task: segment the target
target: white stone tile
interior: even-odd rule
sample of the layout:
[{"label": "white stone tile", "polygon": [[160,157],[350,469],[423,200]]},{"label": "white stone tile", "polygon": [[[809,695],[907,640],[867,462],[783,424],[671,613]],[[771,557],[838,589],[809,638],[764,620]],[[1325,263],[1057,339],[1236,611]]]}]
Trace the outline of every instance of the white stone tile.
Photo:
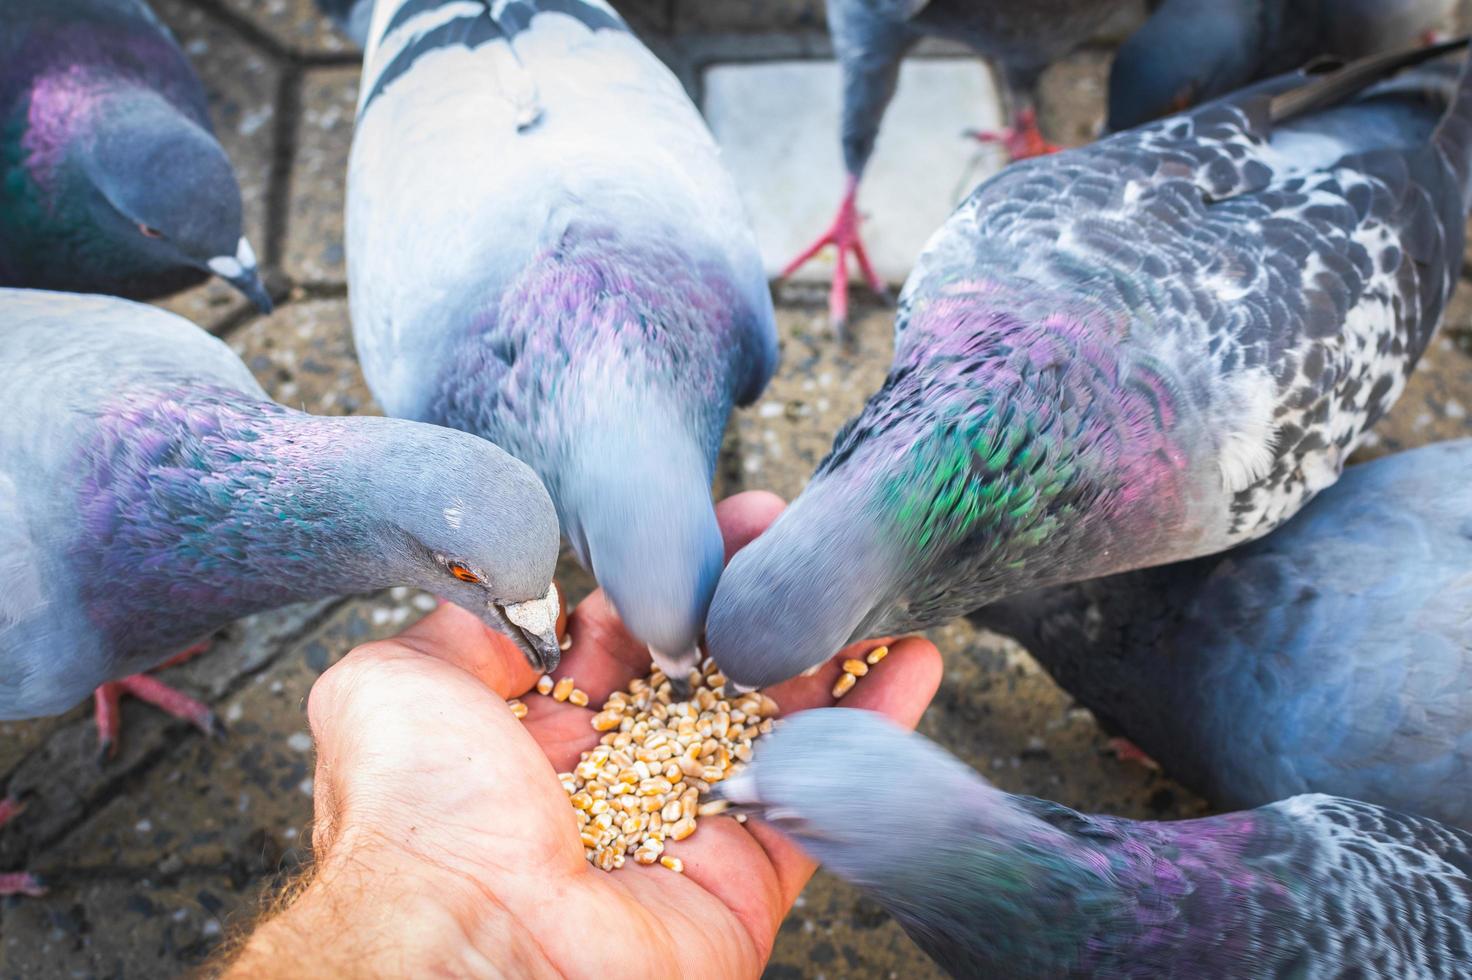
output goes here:
[{"label": "white stone tile", "polygon": [[[750,64],[717,64],[705,70],[704,111],[744,197],[755,227],[767,272],[772,276],[831,223],[843,190],[844,174],[840,144],[840,73],[836,63],[825,61],[781,61]],[[864,241],[880,275],[896,286],[902,282],[926,240],[971,188],[1004,164],[999,150],[960,136],[965,128],[990,129],[1000,125],[1003,113],[991,74],[983,62],[972,58],[909,58],[902,66],[898,90],[888,110],[859,195]],[[798,278],[826,281],[832,275],[832,249],[805,266]]]}]

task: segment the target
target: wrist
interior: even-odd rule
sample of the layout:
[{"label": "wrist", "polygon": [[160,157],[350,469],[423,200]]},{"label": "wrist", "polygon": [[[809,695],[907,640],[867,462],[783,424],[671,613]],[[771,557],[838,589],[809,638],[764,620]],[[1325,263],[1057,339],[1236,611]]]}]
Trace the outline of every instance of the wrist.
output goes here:
[{"label": "wrist", "polygon": [[225,976],[230,977],[268,977],[286,970],[293,977],[394,977],[414,975],[501,976],[556,975],[555,971],[510,912],[484,888],[421,858],[383,847],[345,847],[341,839],[294,902],[256,929]]}]

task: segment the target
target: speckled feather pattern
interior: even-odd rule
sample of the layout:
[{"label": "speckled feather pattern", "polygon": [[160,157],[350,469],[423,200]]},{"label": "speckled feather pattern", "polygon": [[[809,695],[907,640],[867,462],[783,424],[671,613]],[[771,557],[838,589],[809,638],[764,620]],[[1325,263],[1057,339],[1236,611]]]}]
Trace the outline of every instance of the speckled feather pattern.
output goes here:
[{"label": "speckled feather pattern", "polygon": [[[1223,104],[1047,159],[1016,165],[977,191],[931,241],[902,295],[894,370],[818,472],[821,478],[876,481],[873,503],[915,540],[967,541],[967,533],[994,538],[992,527],[965,527],[970,495],[948,505],[945,470],[917,474],[909,493],[930,492],[932,501],[900,519],[883,481],[893,479],[889,458],[917,459],[914,447],[936,440],[939,421],[953,417],[959,438],[971,438],[1010,416],[1009,431],[987,437],[1023,454],[1007,470],[1013,482],[1037,473],[1079,488],[1085,500],[1068,518],[1075,531],[1058,544],[1005,539],[979,552],[969,543],[925,561],[947,567],[956,593],[933,607],[924,600],[947,592],[931,582],[909,597],[925,613],[885,627],[927,626],[990,592],[979,573],[1006,565],[1015,589],[1052,577],[1084,577],[1216,551],[1270,531],[1332,481],[1363,433],[1394,402],[1440,319],[1460,262],[1463,208],[1461,175],[1434,150],[1379,150],[1299,175],[1287,173],[1250,101],[1243,107]],[[1028,513],[1077,498],[1028,492]],[[923,374],[925,397],[905,401],[907,375]],[[974,494],[987,494],[998,482],[973,466]],[[956,359],[952,351],[970,341],[973,352]]]},{"label": "speckled feather pattern", "polygon": [[[750,771],[726,790],[797,839],[804,849],[884,905],[924,950],[954,975],[1025,978],[1472,977],[1472,837],[1442,824],[1342,798],[1306,794],[1253,810],[1177,822],[1143,822],[1082,814],[1054,803],[1000,792],[934,745],[865,711],[824,709],[797,714],[759,749]],[[842,784],[857,769],[868,778]]]},{"label": "speckled feather pattern", "polygon": [[1275,125],[1268,120],[1271,96],[1306,83],[1295,77],[1086,147],[1016,164],[975,190],[927,244],[899,299],[893,367],[883,386],[842,430],[809,485],[768,532],[732,560],[712,605],[707,642],[728,676],[744,684],[766,685],[793,675],[856,639],[933,626],[1014,592],[1214,553],[1269,532],[1334,480],[1361,436],[1393,403],[1440,320],[1461,263],[1472,101],[1465,82],[1451,109],[1447,75],[1430,67],[1348,104]]},{"label": "speckled feather pattern", "polygon": [[1463,492],[1472,476],[1472,440],[1435,444],[1352,468],[1284,527],[1263,539],[1215,556],[1015,596],[973,613],[975,622],[1019,639],[1074,697],[1164,766],[1167,772],[1222,806],[1255,806],[1302,792],[1323,792],[1360,799],[1472,829],[1472,494]]}]

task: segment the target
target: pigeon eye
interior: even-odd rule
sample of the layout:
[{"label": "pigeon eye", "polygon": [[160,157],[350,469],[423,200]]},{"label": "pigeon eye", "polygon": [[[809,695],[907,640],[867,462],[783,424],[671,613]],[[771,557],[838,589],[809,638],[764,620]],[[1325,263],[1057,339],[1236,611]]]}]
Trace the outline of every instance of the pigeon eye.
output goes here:
[{"label": "pigeon eye", "polygon": [[481,580],[478,576],[463,564],[456,562],[451,562],[448,566],[450,574],[457,579],[463,582],[479,584]]},{"label": "pigeon eye", "polygon": [[140,223],[138,227],[141,234],[148,238],[158,239],[163,237],[163,233],[159,230],[145,224]]}]

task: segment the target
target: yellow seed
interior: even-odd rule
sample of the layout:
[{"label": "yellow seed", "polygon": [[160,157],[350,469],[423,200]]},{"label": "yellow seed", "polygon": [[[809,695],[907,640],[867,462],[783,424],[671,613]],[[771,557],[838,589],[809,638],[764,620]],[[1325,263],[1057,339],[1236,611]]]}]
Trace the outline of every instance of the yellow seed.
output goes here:
[{"label": "yellow seed", "polygon": [[610,732],[617,727],[622,719],[621,714],[615,710],[604,710],[594,716],[591,723],[594,730],[601,732]]},{"label": "yellow seed", "polygon": [[585,791],[580,791],[570,796],[570,801],[576,810],[589,810],[593,803],[591,796]]},{"label": "yellow seed", "polygon": [[684,868],[683,863],[680,858],[667,855],[660,857],[660,864],[666,868],[676,873],[683,873]]},{"label": "yellow seed", "polygon": [[569,702],[579,707],[586,707],[589,703],[589,698],[587,694],[579,689],[573,688],[570,692],[567,699]]},{"label": "yellow seed", "polygon": [[559,640],[559,647],[562,652],[569,650],[572,644],[572,639],[569,633]]},{"label": "yellow seed", "polygon": [[693,834],[696,828],[696,824],[695,820],[689,817],[684,817],[669,830],[668,836],[675,841],[683,840]]},{"label": "yellow seed", "polygon": [[856,678],[853,674],[843,673],[833,687],[832,691],[832,695],[835,699],[839,699],[845,696],[856,684]]},{"label": "yellow seed", "polygon": [[517,719],[525,718],[528,712],[528,707],[524,703],[517,699],[512,699],[507,702],[508,707]]},{"label": "yellow seed", "polygon": [[538,678],[536,685],[536,689],[539,694],[548,695],[552,692],[554,685],[554,681],[550,675],[544,674]]},{"label": "yellow seed", "polygon": [[885,658],[889,652],[888,645],[878,647],[868,653],[865,659],[869,665],[875,665]]},{"label": "yellow seed", "polygon": [[574,689],[574,680],[570,677],[564,677],[556,682],[552,690],[552,695],[553,699],[559,702],[565,702],[569,697]]},{"label": "yellow seed", "polygon": [[865,676],[868,671],[868,665],[864,660],[858,659],[848,659],[843,662],[842,668],[845,672],[854,676],[859,677]]},{"label": "yellow seed", "polygon": [[697,809],[697,815],[701,817],[715,815],[722,813],[730,806],[727,800],[714,800],[700,805]]}]

